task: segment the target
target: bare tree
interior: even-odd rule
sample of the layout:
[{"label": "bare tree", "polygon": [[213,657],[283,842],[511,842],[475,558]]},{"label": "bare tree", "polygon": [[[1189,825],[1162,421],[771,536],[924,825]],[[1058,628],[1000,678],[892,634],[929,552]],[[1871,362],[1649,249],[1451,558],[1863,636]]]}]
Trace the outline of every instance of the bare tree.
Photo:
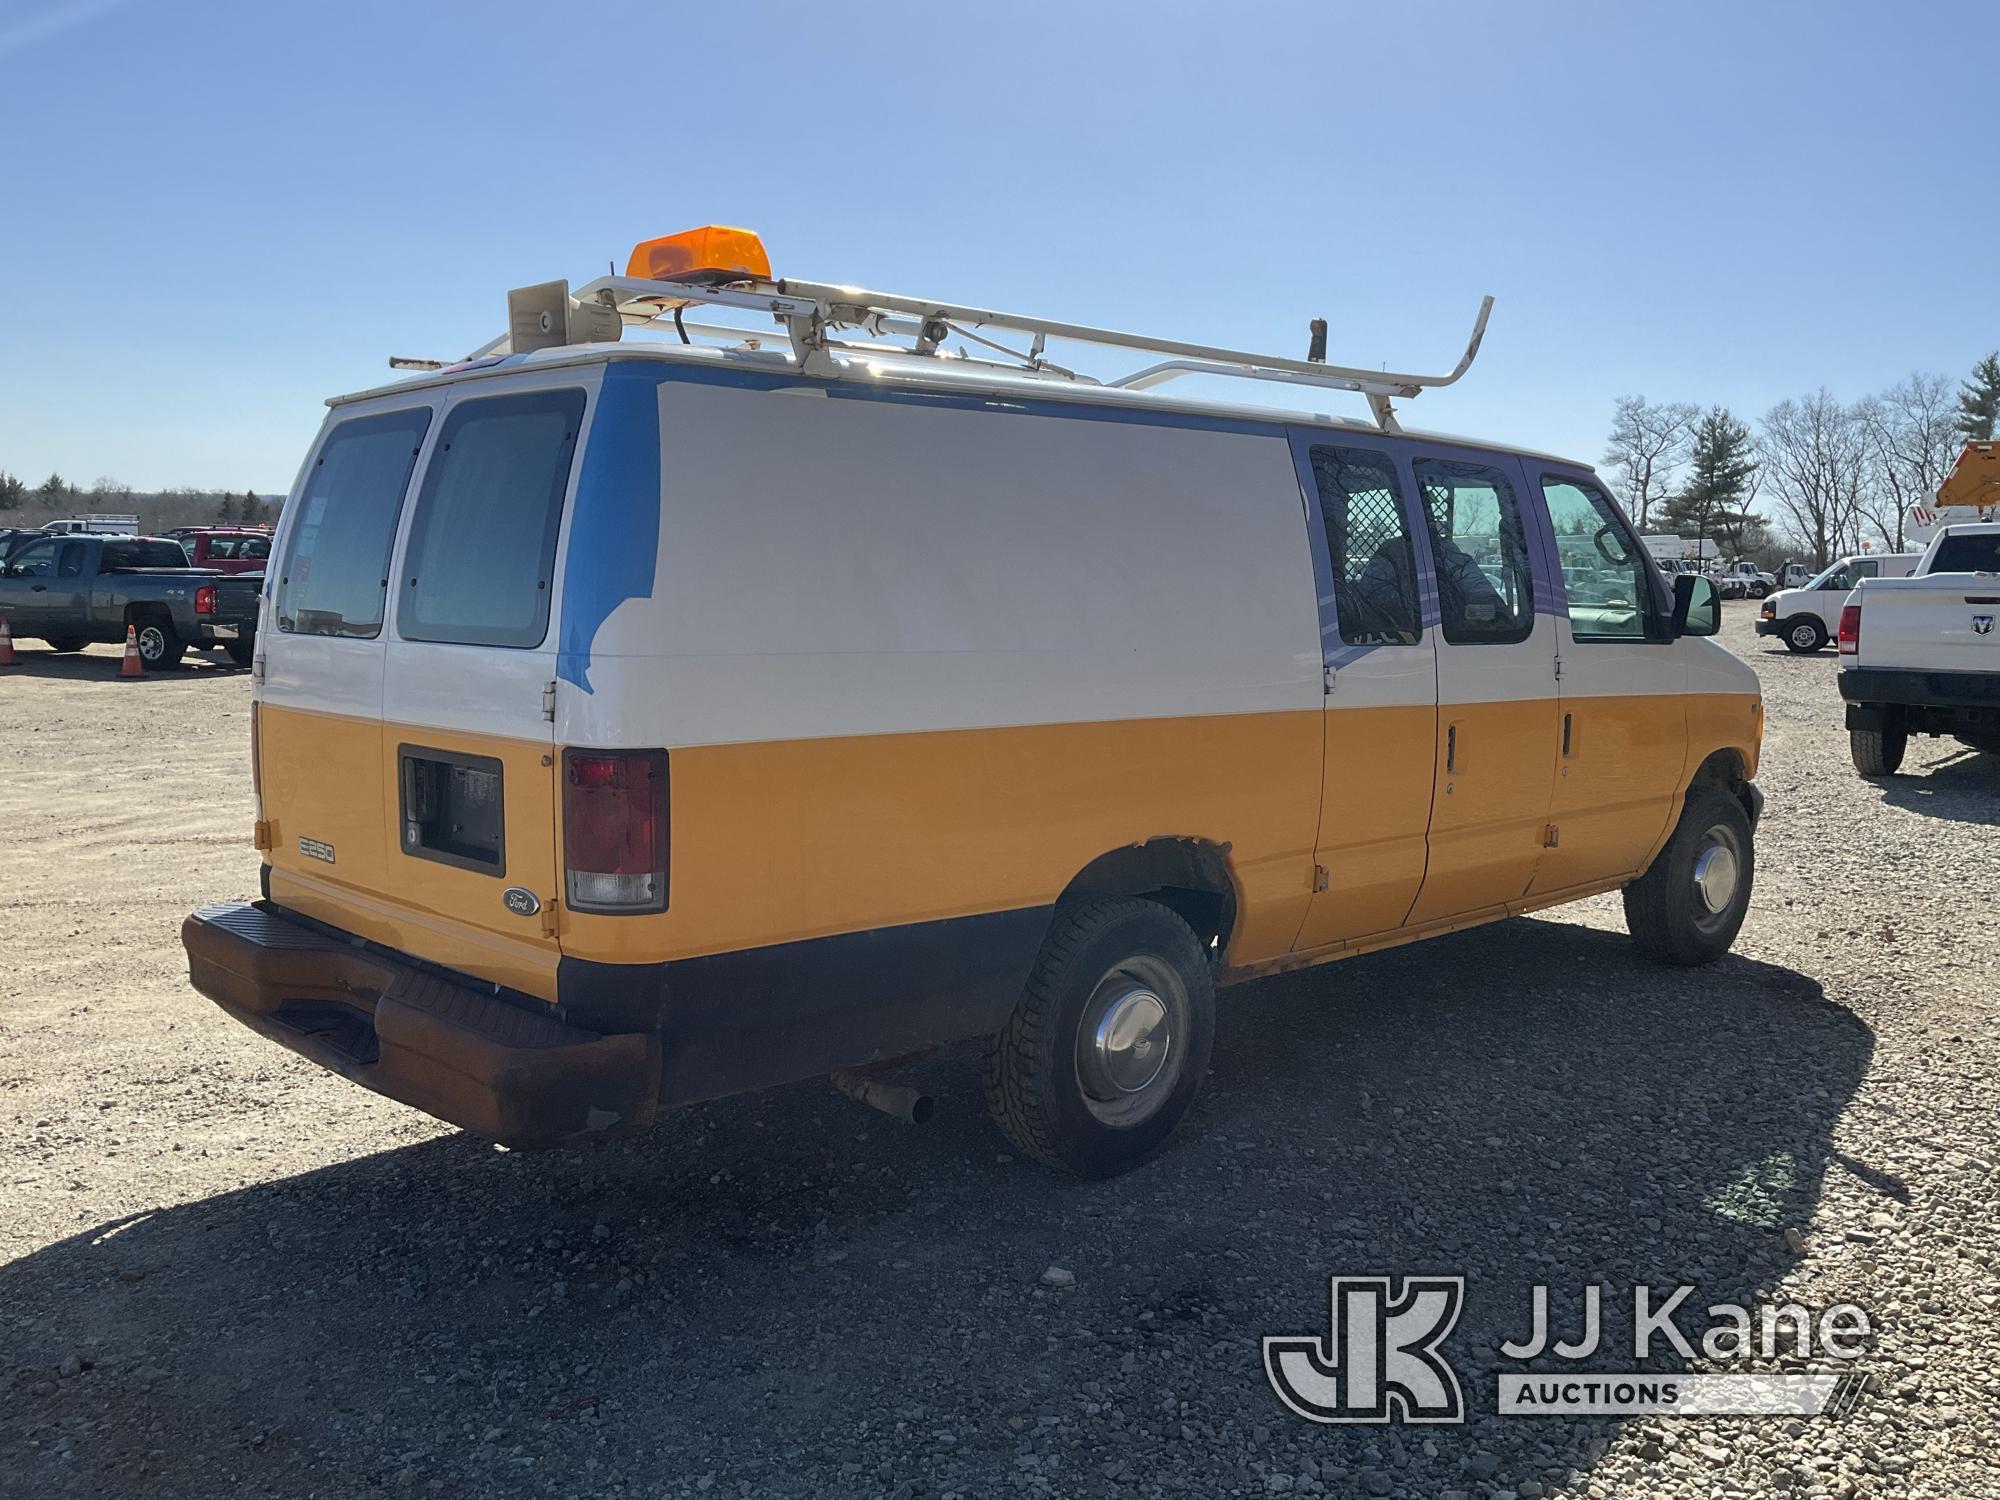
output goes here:
[{"label": "bare tree", "polygon": [[1824,387],[1808,396],[1779,402],[1762,418],[1759,447],[1769,488],[1790,531],[1811,551],[1819,568],[1858,544],[1861,502],[1868,478],[1869,442],[1860,408],[1845,406]]},{"label": "bare tree", "polygon": [[1613,425],[1604,461],[1619,476],[1615,484],[1626,509],[1642,532],[1649,528],[1653,506],[1669,496],[1677,470],[1687,461],[1700,411],[1690,403],[1649,403],[1641,394],[1616,398]]},{"label": "bare tree", "polygon": [[1918,373],[1878,396],[1870,397],[1855,408],[1863,424],[1869,459],[1869,476],[1862,507],[1866,519],[1879,532],[1892,551],[1903,551],[1910,507],[1930,502],[1954,465],[1961,445],[1957,397],[1949,377]]}]

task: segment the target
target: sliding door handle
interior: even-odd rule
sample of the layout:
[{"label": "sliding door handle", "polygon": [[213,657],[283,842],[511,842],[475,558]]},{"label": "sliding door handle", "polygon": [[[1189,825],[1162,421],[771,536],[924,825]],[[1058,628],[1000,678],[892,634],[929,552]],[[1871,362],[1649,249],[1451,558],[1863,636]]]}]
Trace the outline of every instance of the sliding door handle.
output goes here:
[{"label": "sliding door handle", "polygon": [[1564,757],[1570,756],[1572,751],[1572,736],[1573,714],[1565,713],[1563,717],[1562,728],[1562,745],[1561,752]]},{"label": "sliding door handle", "polygon": [[1447,730],[1447,751],[1446,770],[1448,774],[1455,772],[1455,763],[1458,731],[1456,725],[1450,725]]}]

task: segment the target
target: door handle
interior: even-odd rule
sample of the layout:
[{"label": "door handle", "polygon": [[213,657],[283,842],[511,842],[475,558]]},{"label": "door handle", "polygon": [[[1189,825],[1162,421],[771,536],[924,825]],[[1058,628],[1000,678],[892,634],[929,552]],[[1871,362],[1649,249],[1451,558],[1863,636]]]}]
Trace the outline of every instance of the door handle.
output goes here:
[{"label": "door handle", "polygon": [[1572,749],[1572,732],[1573,714],[1566,713],[1563,718],[1562,733],[1562,755],[1566,757],[1570,756]]},{"label": "door handle", "polygon": [[1447,730],[1447,756],[1446,769],[1448,774],[1455,772],[1455,763],[1457,740],[1457,725],[1450,725]]}]

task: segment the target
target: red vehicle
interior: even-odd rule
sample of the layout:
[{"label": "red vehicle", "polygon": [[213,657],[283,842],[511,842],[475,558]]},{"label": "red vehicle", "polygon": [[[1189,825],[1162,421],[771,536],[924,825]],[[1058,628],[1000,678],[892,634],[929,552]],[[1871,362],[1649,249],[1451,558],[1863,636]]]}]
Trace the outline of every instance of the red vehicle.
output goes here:
[{"label": "red vehicle", "polygon": [[187,548],[190,566],[211,568],[224,573],[236,574],[266,571],[272,537],[268,529],[215,527],[211,528],[178,528],[168,533]]}]

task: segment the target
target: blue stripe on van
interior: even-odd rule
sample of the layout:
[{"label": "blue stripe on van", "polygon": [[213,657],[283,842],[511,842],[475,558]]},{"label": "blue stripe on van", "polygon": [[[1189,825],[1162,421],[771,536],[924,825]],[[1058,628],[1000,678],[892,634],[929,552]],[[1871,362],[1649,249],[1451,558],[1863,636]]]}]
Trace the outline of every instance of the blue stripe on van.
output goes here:
[{"label": "blue stripe on van", "polygon": [[608,362],[599,394],[575,499],[564,576],[557,676],[590,693],[591,652],[600,626],[623,601],[653,595],[661,526],[661,462],[658,382],[650,372],[630,362]]}]

